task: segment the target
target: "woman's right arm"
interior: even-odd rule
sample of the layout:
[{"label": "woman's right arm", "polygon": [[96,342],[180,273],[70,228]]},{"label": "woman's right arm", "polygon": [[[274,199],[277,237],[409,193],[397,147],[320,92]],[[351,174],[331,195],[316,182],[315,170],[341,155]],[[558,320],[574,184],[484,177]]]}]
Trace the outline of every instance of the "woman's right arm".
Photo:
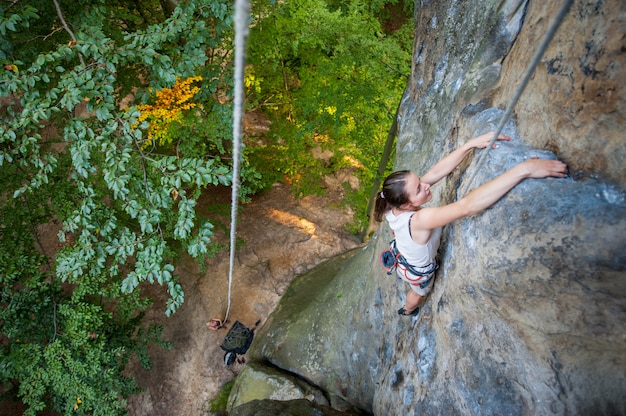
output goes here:
[{"label": "woman's right arm", "polygon": [[[423,182],[432,185],[436,183],[441,179],[450,173],[462,162],[472,149],[476,148],[479,149],[486,148],[493,137],[494,132],[488,132],[470,140],[463,145],[452,152],[438,162],[426,173],[420,178]],[[511,140],[511,138],[500,133],[497,140]]]},{"label": "woman's right arm", "polygon": [[567,170],[567,166],[559,160],[529,159],[524,162],[512,168],[496,178],[473,190],[457,202],[442,207],[430,208],[424,208],[416,212],[416,221],[412,221],[412,231],[428,230],[446,225],[457,219],[476,214],[491,206],[518,184],[526,178],[565,177]]}]

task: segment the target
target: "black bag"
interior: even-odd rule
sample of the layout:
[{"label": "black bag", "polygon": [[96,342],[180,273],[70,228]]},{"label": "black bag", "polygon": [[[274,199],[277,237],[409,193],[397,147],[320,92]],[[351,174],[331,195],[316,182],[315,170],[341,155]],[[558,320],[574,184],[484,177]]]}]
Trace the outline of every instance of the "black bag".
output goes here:
[{"label": "black bag", "polygon": [[237,354],[245,354],[252,342],[254,334],[252,330],[248,328],[238,321],[236,321],[230,329],[225,337],[223,342],[220,346],[225,352],[233,352]]},{"label": "black bag", "polygon": [[224,356],[224,364],[229,367],[234,364],[237,358],[237,355],[245,354],[249,348],[253,340],[254,334],[254,330],[262,321],[258,320],[252,329],[248,328],[238,321],[235,322],[225,337],[223,343],[219,346],[226,352]]}]

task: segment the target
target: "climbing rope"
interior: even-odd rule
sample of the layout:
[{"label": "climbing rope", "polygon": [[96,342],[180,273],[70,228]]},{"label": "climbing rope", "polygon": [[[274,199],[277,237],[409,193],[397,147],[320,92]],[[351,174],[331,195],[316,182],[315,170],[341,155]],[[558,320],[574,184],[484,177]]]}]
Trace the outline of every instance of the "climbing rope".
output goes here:
[{"label": "climbing rope", "polygon": [[234,46],[235,54],[234,87],[233,128],[233,164],[231,206],[230,247],[230,254],[228,284],[228,301],[227,308],[223,323],[226,322],[230,311],[236,239],[236,231],[240,178],[240,171],[242,140],[242,121],[244,110],[243,106],[244,96],[244,76],[246,48],[247,39],[249,30],[248,26],[249,18],[249,0],[235,0],[235,39]]},{"label": "climbing rope", "polygon": [[489,144],[481,155],[473,172],[470,178],[467,182],[467,188],[470,189],[472,183],[477,173],[481,169],[487,158],[489,152],[493,146],[511,114],[514,107],[521,96],[540,60],[563,20],[567,14],[574,0],[565,0],[547,32],[543,40],[535,54],[512,100],[509,104],[502,118],[491,139]]}]

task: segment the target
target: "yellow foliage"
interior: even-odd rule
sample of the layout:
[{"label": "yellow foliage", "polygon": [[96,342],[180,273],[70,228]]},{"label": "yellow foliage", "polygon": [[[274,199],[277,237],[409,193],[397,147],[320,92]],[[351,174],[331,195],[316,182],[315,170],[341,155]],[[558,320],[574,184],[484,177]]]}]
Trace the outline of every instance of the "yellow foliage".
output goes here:
[{"label": "yellow foliage", "polygon": [[200,81],[203,77],[197,76],[182,80],[178,78],[175,84],[172,88],[164,88],[156,92],[156,99],[154,104],[139,105],[138,109],[141,113],[138,119],[138,123],[145,121],[149,121],[148,138],[141,147],[145,147],[156,141],[159,145],[170,144],[173,138],[168,135],[168,129],[171,123],[179,121],[182,117],[184,111],[193,108],[197,104],[189,102],[201,88],[192,85],[193,82]]},{"label": "yellow foliage", "polygon": [[258,94],[262,93],[261,92],[261,83],[262,79],[256,77],[256,75],[251,71],[246,71],[245,78],[244,76],[244,81],[246,88],[251,89],[252,89]]},{"label": "yellow foliage", "polygon": [[324,111],[331,115],[335,115],[337,110],[336,106],[328,106],[324,108]]}]

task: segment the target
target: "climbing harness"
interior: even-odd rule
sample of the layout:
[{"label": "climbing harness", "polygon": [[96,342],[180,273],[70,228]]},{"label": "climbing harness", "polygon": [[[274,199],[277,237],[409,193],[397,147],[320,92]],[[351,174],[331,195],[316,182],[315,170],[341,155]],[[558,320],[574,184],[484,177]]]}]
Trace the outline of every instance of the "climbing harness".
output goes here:
[{"label": "climbing harness", "polygon": [[476,167],[467,183],[468,190],[471,185],[477,172],[481,169],[486,160],[487,156],[497,139],[512,112],[513,108],[516,104],[534,72],[540,60],[552,39],[558,28],[564,19],[574,0],[565,0],[562,5],[558,13],[547,32],[541,44],[535,54],[513,98],[509,104],[502,118],[491,139],[489,144],[481,155]]},{"label": "climbing harness", "polygon": [[382,266],[386,270],[387,275],[391,275],[396,269],[402,272],[411,285],[418,286],[422,289],[426,288],[430,283],[438,266],[436,260],[421,269],[427,269],[421,271],[407,261],[397,248],[396,241],[395,239],[390,242],[390,247],[381,252],[380,259]]}]

